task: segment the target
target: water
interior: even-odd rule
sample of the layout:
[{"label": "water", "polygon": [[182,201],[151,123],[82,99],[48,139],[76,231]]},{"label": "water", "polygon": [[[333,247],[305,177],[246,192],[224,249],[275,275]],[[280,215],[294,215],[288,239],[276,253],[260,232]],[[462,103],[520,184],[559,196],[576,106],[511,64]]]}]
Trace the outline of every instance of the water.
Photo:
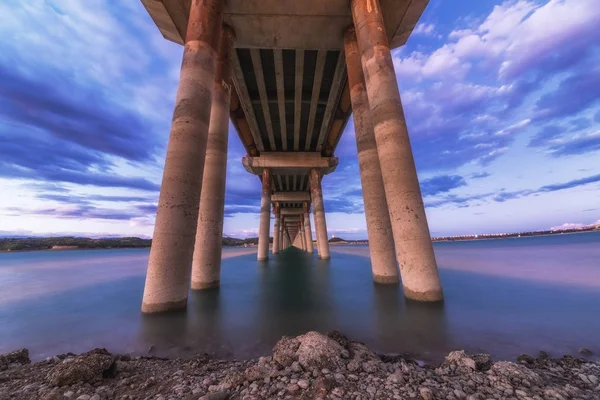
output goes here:
[{"label": "water", "polygon": [[407,353],[420,359],[435,362],[454,349],[489,352],[497,359],[513,359],[522,352],[534,354],[543,349],[553,355],[574,354],[582,346],[600,354],[600,232],[542,237],[446,243],[436,243],[435,248],[446,298],[445,304],[436,306],[405,302],[401,287],[376,285],[372,282],[367,245],[332,246],[332,259],[328,263],[293,248],[263,264],[255,261],[254,249],[225,248],[220,289],[190,295],[187,313],[145,316],[139,312],[148,255],[148,249],[10,253],[0,254],[0,353],[27,346],[35,360],[68,351],[81,352],[94,347],[105,347],[114,352],[146,353],[151,345],[160,356],[186,356],[206,352],[225,358],[244,358],[267,354],[281,336],[301,334],[309,330],[327,331],[337,329],[381,352]]}]

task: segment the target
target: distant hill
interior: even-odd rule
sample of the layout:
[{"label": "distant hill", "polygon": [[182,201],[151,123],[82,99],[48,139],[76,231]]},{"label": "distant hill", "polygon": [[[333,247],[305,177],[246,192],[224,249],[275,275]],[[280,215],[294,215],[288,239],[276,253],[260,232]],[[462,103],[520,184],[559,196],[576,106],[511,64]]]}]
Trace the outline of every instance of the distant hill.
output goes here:
[{"label": "distant hill", "polygon": [[[101,249],[138,248],[146,248],[151,246],[152,240],[135,237],[105,238],[93,239],[91,238],[79,237],[13,237],[11,238],[0,238],[0,251],[23,251],[46,250]],[[243,239],[223,237],[223,246],[234,246],[257,245],[258,241],[257,237]]]}]

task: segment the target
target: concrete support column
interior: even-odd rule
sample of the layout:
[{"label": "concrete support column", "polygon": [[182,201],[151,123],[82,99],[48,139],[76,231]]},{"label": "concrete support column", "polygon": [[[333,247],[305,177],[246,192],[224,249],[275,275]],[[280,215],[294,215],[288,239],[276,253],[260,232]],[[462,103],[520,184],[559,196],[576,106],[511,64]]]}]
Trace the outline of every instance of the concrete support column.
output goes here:
[{"label": "concrete support column", "polygon": [[309,205],[306,201],[303,205],[304,231],[305,239],[307,246],[307,253],[312,254],[314,250],[313,249],[312,233],[311,229]]},{"label": "concrete support column", "polygon": [[183,55],[181,70],[161,187],[142,304],[142,312],[152,313],[185,308],[190,284],[190,276],[198,214],[213,93],[215,69],[222,26],[222,15],[225,0],[193,1],[191,5]]},{"label": "concrete support column", "polygon": [[271,170],[265,167],[262,174],[262,191],[261,200],[260,219],[258,245],[258,261],[263,261],[268,260],[270,232],[270,220],[271,198]]},{"label": "concrete support column", "polygon": [[279,203],[275,203],[273,207],[274,215],[274,225],[273,244],[272,251],[273,255],[279,254],[280,248],[280,211]]},{"label": "concrete support column", "polygon": [[325,214],[319,170],[315,169],[311,169],[310,174],[311,200],[312,200],[316,231],[318,252],[319,258],[326,260],[330,259],[329,247],[327,231]]},{"label": "concrete support column", "polygon": [[232,81],[230,59],[230,54],[233,49],[234,33],[229,27],[224,27],[219,47],[219,52],[214,81],[214,88],[202,184],[202,190],[200,199],[196,237],[193,256],[191,287],[195,290],[214,288],[219,286],[220,280],[225,192],[230,104]]},{"label": "concrete support column", "polygon": [[422,301],[443,301],[443,295],[415,166],[389,46],[383,21],[379,0],[352,0],[351,5],[365,80],[372,121],[390,216],[397,257],[400,267],[405,296],[410,299]]},{"label": "concrete support column", "polygon": [[300,238],[300,241],[302,248],[303,251],[306,251],[306,242],[304,234],[303,222],[303,218],[300,223],[299,221],[298,228],[298,234]]},{"label": "concrete support column", "polygon": [[354,28],[350,28],[344,37],[345,53],[351,97],[360,174],[369,244],[373,278],[376,283],[399,283],[398,265],[396,259],[394,242],[382,175],[372,123],[362,67]]}]

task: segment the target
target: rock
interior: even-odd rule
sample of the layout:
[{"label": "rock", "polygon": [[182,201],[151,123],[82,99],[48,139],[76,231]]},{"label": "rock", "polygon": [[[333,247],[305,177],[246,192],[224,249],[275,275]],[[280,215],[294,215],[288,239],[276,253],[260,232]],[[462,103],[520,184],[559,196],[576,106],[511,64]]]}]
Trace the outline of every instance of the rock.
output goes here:
[{"label": "rock", "polygon": [[77,397],[77,400],[90,400],[91,396],[86,394],[84,394]]},{"label": "rock", "polygon": [[343,364],[341,354],[342,348],[337,342],[330,338],[317,332],[311,331],[296,338],[300,343],[296,353],[299,362],[305,369],[320,368],[340,368]]},{"label": "rock", "polygon": [[593,375],[588,375],[588,379],[592,385],[597,385],[599,380],[597,376]]},{"label": "rock", "polygon": [[17,365],[21,365],[30,364],[31,362],[29,358],[29,352],[27,348],[23,348],[0,356],[0,371],[3,370],[8,369],[9,365],[13,364]]},{"label": "rock", "polygon": [[586,348],[583,347],[578,350],[578,353],[582,355],[587,356],[593,355],[593,352],[590,350]]},{"label": "rock", "polygon": [[419,393],[422,399],[425,400],[433,400],[434,398],[434,396],[432,390],[426,387],[420,387],[419,389]]},{"label": "rock", "polygon": [[310,385],[310,382],[307,380],[299,380],[297,383],[298,386],[303,389],[307,389]]},{"label": "rock", "polygon": [[341,347],[346,348],[347,348],[351,341],[344,335],[338,331],[333,330],[335,331],[328,332],[327,331],[326,336],[332,339],[338,343]]},{"label": "rock", "polygon": [[296,353],[300,345],[300,341],[296,338],[292,338],[287,336],[283,336],[276,344],[273,349],[273,360],[279,364],[284,367],[291,366],[293,362],[299,358]]},{"label": "rock", "polygon": [[471,356],[471,358],[475,361],[476,369],[479,371],[486,371],[490,369],[493,363],[493,361],[490,355],[489,354],[479,353],[481,354],[476,354]]},{"label": "rock", "polygon": [[92,396],[89,400],[101,400],[101,397],[97,394],[96,394]]},{"label": "rock", "polygon": [[199,398],[199,400],[225,400],[229,398],[229,392],[225,390],[221,391],[220,391],[209,393]]},{"label": "rock", "polygon": [[505,382],[510,383],[514,382],[518,385],[524,380],[526,380],[532,384],[538,385],[542,383],[541,377],[535,372],[521,365],[510,362],[500,361],[502,362],[497,362],[491,367],[490,372],[499,377],[503,378]]},{"label": "rock", "polygon": [[533,364],[535,361],[536,360],[532,357],[526,354],[521,354],[521,355],[517,357],[517,361],[524,364]]},{"label": "rock", "polygon": [[458,351],[454,351],[450,353],[446,357],[444,361],[436,370],[437,373],[443,375],[450,373],[457,374],[468,374],[477,369],[477,365],[475,361],[470,357],[462,350]]},{"label": "rock", "polygon": [[104,349],[96,349],[71,359],[65,360],[61,363],[54,366],[47,375],[46,379],[49,384],[53,386],[61,386],[70,385],[78,383],[93,383],[99,381],[105,377],[112,377],[116,372],[116,364],[112,356]]},{"label": "rock", "polygon": [[63,397],[70,398],[74,396],[76,394],[72,391],[68,391],[64,393]]}]

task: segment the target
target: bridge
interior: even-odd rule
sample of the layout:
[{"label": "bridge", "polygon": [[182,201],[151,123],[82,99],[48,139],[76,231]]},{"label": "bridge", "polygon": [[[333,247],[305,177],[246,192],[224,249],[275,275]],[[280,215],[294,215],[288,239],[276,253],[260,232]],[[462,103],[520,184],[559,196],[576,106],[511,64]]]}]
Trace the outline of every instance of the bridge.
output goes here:
[{"label": "bridge", "polygon": [[[372,268],[374,282],[397,285],[401,278],[406,298],[419,301],[442,301],[443,294],[431,241],[390,50],[405,43],[426,6],[428,0],[141,0],[161,33],[168,40],[185,46],[158,206],[142,306],[145,314],[186,308],[188,291],[219,287],[229,120],[233,125],[248,154],[241,160],[246,170],[261,180],[258,262],[263,262],[292,245],[310,253],[314,252],[310,212],[314,218],[317,257],[328,261],[330,255],[321,180],[337,168],[335,150],[349,118],[353,114]],[[274,217],[273,242],[270,249],[271,213]]]}]

